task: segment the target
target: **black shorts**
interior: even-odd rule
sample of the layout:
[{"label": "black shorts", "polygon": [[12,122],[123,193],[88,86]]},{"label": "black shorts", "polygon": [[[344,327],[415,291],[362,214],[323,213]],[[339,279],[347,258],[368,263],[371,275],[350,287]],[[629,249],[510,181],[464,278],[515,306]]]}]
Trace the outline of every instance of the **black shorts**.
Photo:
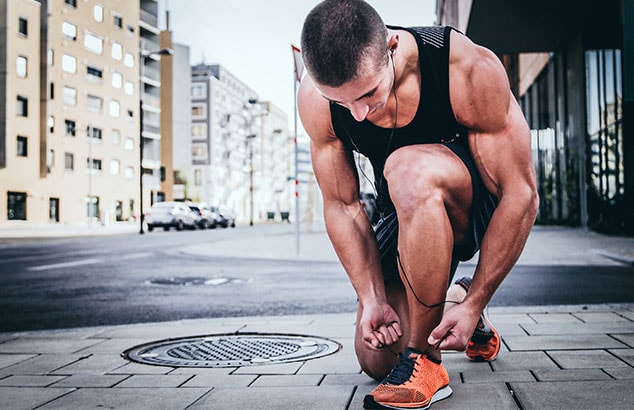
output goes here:
[{"label": "black shorts", "polygon": [[[470,226],[469,233],[461,243],[454,246],[449,282],[451,281],[459,262],[471,259],[480,248],[481,242],[493,213],[497,206],[498,201],[496,197],[487,190],[479,174],[467,144],[451,143],[444,144],[449,148],[463,161],[471,176],[473,196],[469,222]],[[391,211],[379,220],[375,228],[375,232],[379,247],[384,278],[386,282],[400,279],[397,263],[398,219],[395,211]]]}]

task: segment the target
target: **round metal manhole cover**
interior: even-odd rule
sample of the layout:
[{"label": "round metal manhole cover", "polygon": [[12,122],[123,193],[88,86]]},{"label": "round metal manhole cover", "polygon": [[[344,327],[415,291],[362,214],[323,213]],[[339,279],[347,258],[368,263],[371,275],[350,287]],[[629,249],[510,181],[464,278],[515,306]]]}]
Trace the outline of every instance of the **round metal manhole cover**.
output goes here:
[{"label": "round metal manhole cover", "polygon": [[134,347],[126,351],[122,355],[129,360],[144,364],[174,367],[193,367],[197,368],[234,367],[302,361],[320,358],[338,352],[341,348],[340,344],[331,340],[314,336],[249,333],[239,334],[211,335],[186,338],[170,339],[150,343]]}]

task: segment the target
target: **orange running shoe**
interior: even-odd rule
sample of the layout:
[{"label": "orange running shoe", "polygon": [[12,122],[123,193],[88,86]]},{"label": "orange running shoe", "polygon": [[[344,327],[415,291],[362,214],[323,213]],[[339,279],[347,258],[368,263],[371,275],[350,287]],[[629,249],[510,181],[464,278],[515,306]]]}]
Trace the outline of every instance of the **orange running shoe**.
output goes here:
[{"label": "orange running shoe", "polygon": [[[466,351],[466,355],[473,361],[491,361],[495,360],[499,352],[501,345],[501,339],[499,334],[487,319],[483,313],[480,317],[473,334],[468,344]],[[462,287],[468,292],[471,284],[471,278],[464,277],[454,282]]]},{"label": "orange running shoe", "polygon": [[442,364],[430,358],[424,353],[412,348],[407,348],[401,356],[400,362],[382,382],[369,394],[365,396],[363,406],[366,409],[427,409],[434,403],[450,396],[452,391],[448,384],[450,379],[447,372]]}]

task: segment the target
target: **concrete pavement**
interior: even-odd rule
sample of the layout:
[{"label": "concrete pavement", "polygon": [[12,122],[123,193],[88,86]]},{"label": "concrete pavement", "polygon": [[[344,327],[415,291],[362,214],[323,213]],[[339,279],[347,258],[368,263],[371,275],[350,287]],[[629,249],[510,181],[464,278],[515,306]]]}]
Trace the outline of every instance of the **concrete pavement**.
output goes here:
[{"label": "concrete pavement", "polygon": [[[377,384],[360,371],[353,350],[354,313],[316,315],[204,319],[60,330],[0,333],[0,407],[10,409],[81,409],[104,408],[133,409],[235,409],[360,409],[363,397]],[[449,352],[444,355],[444,362],[451,378],[453,397],[433,405],[431,409],[597,409],[628,409],[634,402],[634,304],[557,306],[489,308],[489,316],[503,337],[503,347],[497,360],[490,363],[471,363],[463,353]],[[206,368],[149,365],[132,362],[121,356],[125,350],[149,342],[200,335],[296,335],[334,340],[341,349],[324,357],[276,363],[275,357],[238,366]],[[601,265],[632,264],[634,260],[634,238],[608,237],[580,229],[535,227],[521,260],[521,264]],[[188,252],[211,255],[218,254],[241,257],[335,261],[336,257],[323,231],[300,234],[300,253],[295,253],[295,235],[293,225],[279,224],[251,228],[257,233],[245,239],[227,240],[212,247],[204,246],[188,247]],[[104,233],[134,232],[135,226],[103,227]],[[0,238],[16,237],[18,228],[0,227]],[[83,227],[66,230],[68,234],[81,235]],[[20,237],[51,237],[38,232]]]}]

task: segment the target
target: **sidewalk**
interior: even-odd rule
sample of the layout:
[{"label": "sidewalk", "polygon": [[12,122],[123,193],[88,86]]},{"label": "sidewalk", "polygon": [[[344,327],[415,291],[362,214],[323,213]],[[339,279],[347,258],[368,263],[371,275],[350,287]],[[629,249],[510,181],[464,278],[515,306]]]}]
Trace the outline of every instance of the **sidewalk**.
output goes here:
[{"label": "sidewalk", "polygon": [[[10,409],[80,409],[103,408],[134,409],[361,409],[363,396],[377,384],[360,371],[353,349],[354,313],[316,315],[203,319],[156,323],[0,334],[0,407]],[[443,357],[451,378],[453,397],[433,405],[431,409],[627,409],[634,403],[634,304],[607,305],[489,308],[489,315],[503,337],[503,347],[497,360],[491,363],[471,363],[463,353],[448,352]],[[120,353],[141,344],[168,339],[206,335],[231,335],[239,338],[252,334],[264,340],[267,336],[299,335],[310,340],[324,338],[338,343],[341,349],[321,358],[304,357],[294,361],[274,363],[277,356],[257,357],[250,364],[208,368],[139,364],[125,359]],[[524,264],[613,265],[631,264],[634,259],[634,238],[607,237],[580,229],[536,227],[519,262]],[[205,246],[188,247],[188,252],[245,257],[236,249],[249,249],[249,257],[257,258],[337,261],[324,232],[301,233],[299,254],[295,254],[294,226],[280,225],[253,228],[265,236],[250,235],[249,239],[224,241],[213,247]],[[298,349],[313,345],[309,342],[288,343]],[[0,237],[9,237],[6,230],[0,229]]]}]

